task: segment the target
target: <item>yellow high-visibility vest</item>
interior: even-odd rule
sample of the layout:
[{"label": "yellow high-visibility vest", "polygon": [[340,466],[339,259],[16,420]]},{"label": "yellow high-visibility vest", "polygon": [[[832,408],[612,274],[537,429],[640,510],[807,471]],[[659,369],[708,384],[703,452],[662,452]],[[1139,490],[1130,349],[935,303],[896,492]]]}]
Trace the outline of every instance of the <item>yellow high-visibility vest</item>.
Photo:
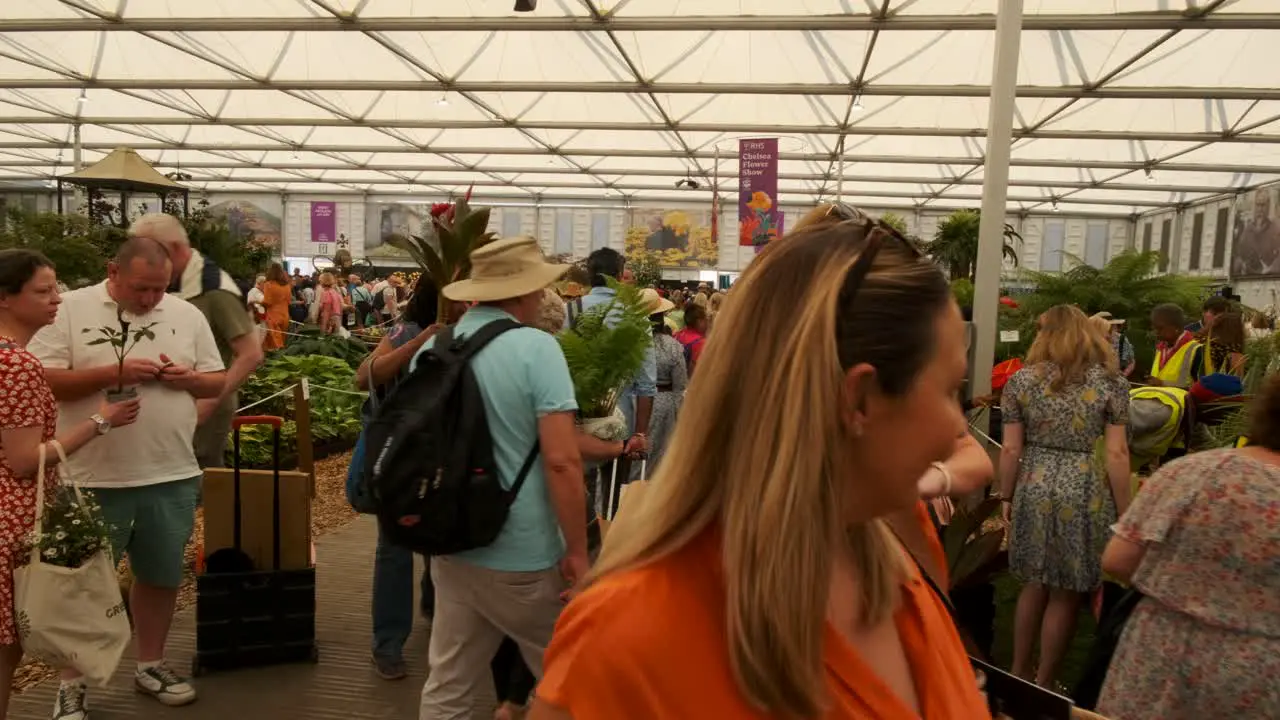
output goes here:
[{"label": "yellow high-visibility vest", "polygon": [[1192,367],[1195,355],[1203,346],[1197,341],[1190,341],[1181,347],[1162,365],[1159,350],[1155,355],[1152,366],[1151,375],[1161,381],[1164,386],[1189,389],[1193,383],[1192,372]]}]

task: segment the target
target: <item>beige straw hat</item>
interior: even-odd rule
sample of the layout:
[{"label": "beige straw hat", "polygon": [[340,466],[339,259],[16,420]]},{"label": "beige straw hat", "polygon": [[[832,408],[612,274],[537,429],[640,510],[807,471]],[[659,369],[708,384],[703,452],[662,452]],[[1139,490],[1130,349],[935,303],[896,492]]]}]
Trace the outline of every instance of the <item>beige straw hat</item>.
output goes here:
[{"label": "beige straw hat", "polygon": [[569,265],[551,264],[546,262],[536,240],[530,237],[516,237],[496,241],[471,252],[471,278],[452,283],[443,287],[443,295],[450,300],[469,302],[489,302],[521,297],[545,288],[555,282],[570,269]]},{"label": "beige straw hat", "polygon": [[669,300],[661,297],[655,289],[647,288],[641,291],[641,299],[645,304],[648,309],[648,315],[670,312],[676,306]]}]

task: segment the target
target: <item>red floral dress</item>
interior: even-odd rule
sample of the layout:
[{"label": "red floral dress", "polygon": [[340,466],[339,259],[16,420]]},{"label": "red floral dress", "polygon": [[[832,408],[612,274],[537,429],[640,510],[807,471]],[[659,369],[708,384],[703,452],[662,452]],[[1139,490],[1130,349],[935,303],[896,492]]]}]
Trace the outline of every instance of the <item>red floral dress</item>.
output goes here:
[{"label": "red floral dress", "polygon": [[[0,337],[0,429],[15,429],[42,426],[42,439],[48,441],[55,436],[57,416],[56,403],[38,360],[10,338]],[[13,568],[21,562],[16,556],[22,549],[34,523],[36,485],[32,480],[16,478],[9,465],[5,449],[0,446],[0,645],[13,645],[18,639],[14,619]],[[46,496],[53,491],[55,474],[50,469],[46,474]]]}]

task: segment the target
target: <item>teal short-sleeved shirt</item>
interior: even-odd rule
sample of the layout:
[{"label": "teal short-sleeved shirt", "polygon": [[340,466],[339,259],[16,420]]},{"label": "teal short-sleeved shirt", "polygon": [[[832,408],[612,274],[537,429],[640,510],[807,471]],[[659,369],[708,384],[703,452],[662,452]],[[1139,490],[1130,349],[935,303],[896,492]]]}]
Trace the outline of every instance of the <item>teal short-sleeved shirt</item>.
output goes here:
[{"label": "teal short-sleeved shirt", "polygon": [[[531,448],[538,439],[538,420],[549,413],[577,411],[577,404],[567,364],[556,338],[535,328],[522,327],[500,334],[470,361],[483,398],[499,475],[504,486],[510,489]],[[513,505],[503,530],[492,545],[458,554],[453,558],[495,570],[514,572],[539,571],[554,566],[563,556],[565,547],[547,489],[543,462],[540,457],[533,465]],[[455,336],[465,339],[491,321],[514,318],[494,307],[476,306],[468,310],[455,327]],[[424,350],[434,344],[435,338],[424,344]],[[416,367],[418,356],[411,365]]]}]

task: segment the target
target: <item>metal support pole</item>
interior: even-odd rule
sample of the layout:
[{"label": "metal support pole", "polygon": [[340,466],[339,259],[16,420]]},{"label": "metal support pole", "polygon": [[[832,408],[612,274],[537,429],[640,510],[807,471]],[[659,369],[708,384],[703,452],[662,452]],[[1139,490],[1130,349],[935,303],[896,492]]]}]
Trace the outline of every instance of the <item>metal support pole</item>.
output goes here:
[{"label": "metal support pole", "polygon": [[842,202],[843,187],[844,181],[844,137],[842,136],[838,144],[837,179],[835,202]]},{"label": "metal support pole", "polygon": [[1185,208],[1180,206],[1176,210],[1172,230],[1172,236],[1170,243],[1167,270],[1170,274],[1176,274],[1182,272],[1183,268],[1182,260],[1184,223],[1186,214]]},{"label": "metal support pole", "polygon": [[979,244],[976,269],[973,317],[976,331],[971,380],[972,395],[977,398],[991,393],[991,374],[998,328],[997,319],[1010,156],[1023,8],[1023,0],[1000,0],[995,35],[995,48],[984,170],[984,182]]},{"label": "metal support pole", "polygon": [[[83,146],[81,134],[81,124],[77,122],[73,126],[73,171],[78,172],[83,169]],[[86,201],[86,197],[82,188],[73,185],[73,212],[79,212]],[[60,194],[59,201],[59,213],[62,214],[62,200]],[[61,193],[61,186],[58,191]]]}]

